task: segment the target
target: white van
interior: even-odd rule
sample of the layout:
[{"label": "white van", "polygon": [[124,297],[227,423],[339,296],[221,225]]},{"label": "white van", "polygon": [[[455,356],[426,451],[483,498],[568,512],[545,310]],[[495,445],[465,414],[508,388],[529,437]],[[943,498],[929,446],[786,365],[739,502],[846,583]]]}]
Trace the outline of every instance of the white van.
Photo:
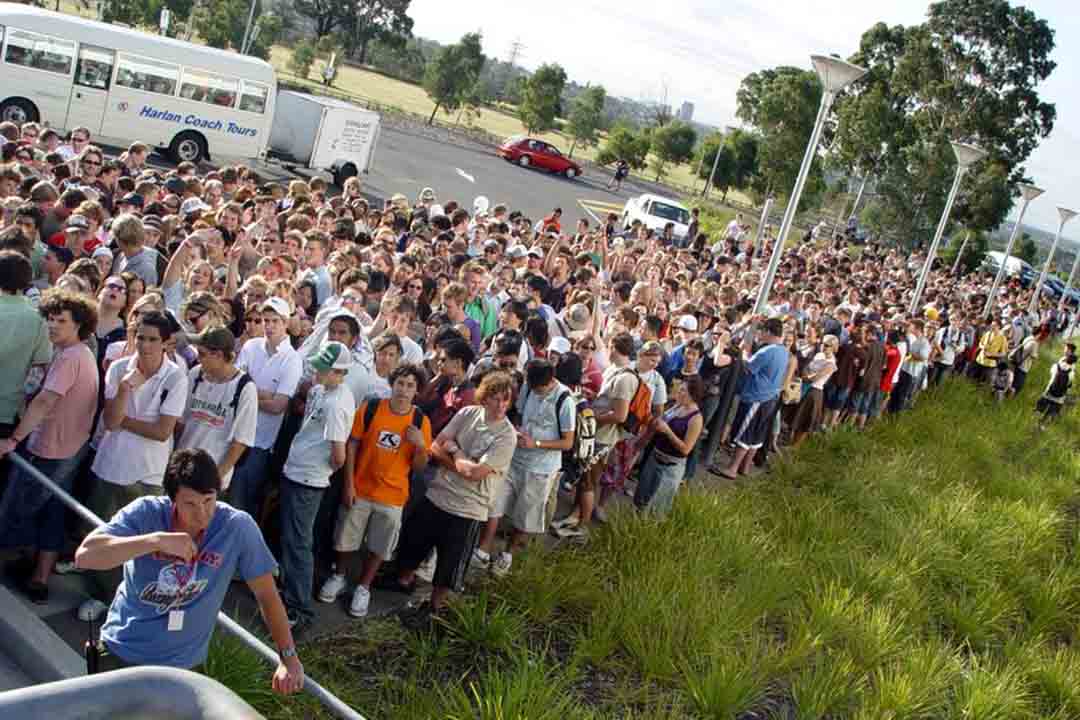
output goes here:
[{"label": "white van", "polygon": [[198,162],[217,155],[238,159],[265,158],[272,122],[277,83],[273,66],[256,58],[5,1],[0,8],[0,120],[42,122],[55,129],[89,128],[93,141],[124,146],[135,140],[167,150],[175,161]]}]

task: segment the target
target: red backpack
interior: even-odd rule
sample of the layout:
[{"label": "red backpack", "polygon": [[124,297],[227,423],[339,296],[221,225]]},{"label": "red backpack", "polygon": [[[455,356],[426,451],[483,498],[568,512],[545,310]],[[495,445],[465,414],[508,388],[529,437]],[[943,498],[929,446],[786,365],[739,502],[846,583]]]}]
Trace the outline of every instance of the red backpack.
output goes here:
[{"label": "red backpack", "polygon": [[626,368],[623,372],[632,373],[637,380],[637,387],[630,401],[627,416],[621,425],[624,430],[632,434],[636,434],[650,422],[652,414],[652,392],[650,387],[634,369]]}]

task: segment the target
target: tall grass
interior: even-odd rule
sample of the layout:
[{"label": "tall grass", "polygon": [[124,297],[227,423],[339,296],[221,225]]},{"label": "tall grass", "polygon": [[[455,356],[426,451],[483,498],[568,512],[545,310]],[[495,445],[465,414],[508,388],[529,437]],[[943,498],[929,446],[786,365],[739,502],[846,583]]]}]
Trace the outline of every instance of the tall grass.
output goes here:
[{"label": "tall grass", "polygon": [[[1071,410],[1045,431],[1038,431],[1032,409],[1050,363],[1048,358],[1036,367],[1024,395],[996,407],[984,391],[958,379],[920,398],[914,411],[859,434],[847,429],[813,439],[770,474],[722,492],[698,487],[681,495],[667,521],[621,512],[583,548],[531,548],[507,579],[484,586],[450,615],[439,639],[404,639],[394,627],[362,629],[378,636],[343,648],[340,640],[303,650],[317,675],[327,662],[321,655],[353,654],[344,666],[325,665],[332,686],[373,716],[400,718],[742,718],[1080,718],[1080,581],[1077,416]],[[258,707],[272,717],[294,717],[295,711],[258,700]]]}]

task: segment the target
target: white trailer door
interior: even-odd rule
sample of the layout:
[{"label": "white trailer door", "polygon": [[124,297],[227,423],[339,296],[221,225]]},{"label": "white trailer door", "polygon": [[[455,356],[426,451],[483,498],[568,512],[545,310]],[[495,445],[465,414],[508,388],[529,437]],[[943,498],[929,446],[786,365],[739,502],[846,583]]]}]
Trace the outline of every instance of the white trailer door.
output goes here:
[{"label": "white trailer door", "polygon": [[319,169],[328,169],[336,163],[350,162],[354,164],[359,172],[367,170],[377,135],[379,120],[378,114],[365,111],[340,108],[327,108],[311,160],[311,167]]}]

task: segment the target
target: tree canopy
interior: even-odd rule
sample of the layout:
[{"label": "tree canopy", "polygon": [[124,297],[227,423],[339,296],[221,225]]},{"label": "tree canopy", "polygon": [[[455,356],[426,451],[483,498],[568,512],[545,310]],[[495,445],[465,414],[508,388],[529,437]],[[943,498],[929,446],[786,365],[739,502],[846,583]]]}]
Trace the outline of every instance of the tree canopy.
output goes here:
[{"label": "tree canopy", "polygon": [[437,113],[440,108],[451,110],[457,109],[474,89],[486,59],[481,48],[481,37],[479,33],[467,33],[458,43],[442,47],[429,62],[425,70],[424,87],[430,98],[436,103],[428,120],[428,124],[432,124]]},{"label": "tree canopy", "polygon": [[554,128],[561,109],[561,96],[567,80],[566,72],[560,65],[544,63],[523,83],[521,100],[518,110],[518,116],[528,133],[535,134]]},{"label": "tree canopy", "polygon": [[579,144],[588,147],[596,146],[598,142],[598,135],[603,126],[606,91],[602,86],[591,86],[581,93],[572,101],[570,114],[567,123],[567,130],[573,140],[568,155],[572,157],[574,150]]}]

